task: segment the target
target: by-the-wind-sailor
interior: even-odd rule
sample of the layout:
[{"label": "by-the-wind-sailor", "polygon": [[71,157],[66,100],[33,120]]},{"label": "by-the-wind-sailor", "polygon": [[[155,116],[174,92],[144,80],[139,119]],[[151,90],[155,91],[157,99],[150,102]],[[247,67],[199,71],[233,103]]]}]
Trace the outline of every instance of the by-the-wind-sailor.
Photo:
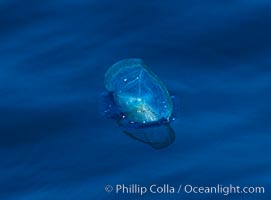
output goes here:
[{"label": "by-the-wind-sailor", "polygon": [[[174,139],[174,132],[172,128],[167,128],[172,118],[173,108],[172,98],[166,87],[162,82],[144,63],[141,59],[125,59],[116,63],[108,69],[105,75],[105,86],[108,92],[102,94],[102,111],[104,116],[115,119],[117,120],[118,124],[124,128],[124,132],[130,136],[146,143],[152,144],[152,139],[155,135],[155,143],[159,144],[164,142],[159,140],[159,138],[166,138],[167,147]],[[154,145],[155,147],[159,146],[160,149],[164,145]],[[149,137],[145,137],[147,133],[151,133]],[[145,141],[144,138],[148,138],[148,141]],[[145,136],[141,137],[143,133]],[[156,135],[153,131],[157,132]]]}]

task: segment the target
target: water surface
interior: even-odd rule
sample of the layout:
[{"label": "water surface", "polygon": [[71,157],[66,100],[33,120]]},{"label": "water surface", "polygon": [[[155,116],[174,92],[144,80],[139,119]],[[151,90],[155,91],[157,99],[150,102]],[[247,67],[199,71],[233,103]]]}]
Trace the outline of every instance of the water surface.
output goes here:
[{"label": "water surface", "polygon": [[[31,1],[1,0],[0,5],[0,145],[0,199],[11,200],[62,200],[131,199],[223,199],[222,195],[158,195],[148,194],[143,196],[107,194],[103,188],[108,184],[138,184],[142,185],[159,184],[189,184],[201,186],[223,185],[266,186],[266,195],[230,195],[226,199],[270,199],[271,167],[270,147],[271,137],[271,108],[270,104],[271,96],[271,12],[271,3],[267,1],[156,1],[111,1],[107,0],[95,1]],[[180,110],[178,118],[172,125],[176,134],[176,142],[167,148],[158,151],[123,134],[113,121],[100,119],[97,106],[99,93],[105,90],[103,83],[104,73],[112,64],[122,59],[131,57],[142,58],[167,86],[172,91],[180,98]]]}]

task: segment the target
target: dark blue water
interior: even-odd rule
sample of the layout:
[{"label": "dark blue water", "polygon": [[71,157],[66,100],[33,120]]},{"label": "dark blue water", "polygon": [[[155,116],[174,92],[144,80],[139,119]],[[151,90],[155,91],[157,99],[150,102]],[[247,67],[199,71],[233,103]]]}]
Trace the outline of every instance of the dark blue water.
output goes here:
[{"label": "dark blue water", "polygon": [[[0,5],[0,178],[0,200],[52,200],[151,199],[159,200],[170,199],[271,199],[271,105],[271,2],[262,0],[238,1],[113,1],[106,0],[86,1],[31,1],[1,0]],[[97,107],[99,94],[104,90],[103,80],[105,71],[116,61],[131,57],[142,58],[147,64],[180,99],[180,110],[178,118],[172,125],[176,134],[175,142],[171,146],[158,151],[123,134],[114,121],[100,118]],[[265,194],[233,194],[226,196],[219,194],[155,194],[147,193],[146,195],[105,193],[104,187],[109,184],[138,184],[145,186],[156,184],[211,186],[218,185],[265,186]]]}]

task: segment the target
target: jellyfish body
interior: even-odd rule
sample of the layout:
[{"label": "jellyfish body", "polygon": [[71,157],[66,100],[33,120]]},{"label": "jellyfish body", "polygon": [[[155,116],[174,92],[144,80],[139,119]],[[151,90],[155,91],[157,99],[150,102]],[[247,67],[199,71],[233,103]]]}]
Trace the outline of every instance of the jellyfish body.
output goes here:
[{"label": "jellyfish body", "polygon": [[118,62],[108,69],[105,75],[105,81],[104,81],[107,92],[102,93],[100,103],[103,116],[110,118],[115,119],[122,128],[123,133],[124,133],[132,138],[147,144],[156,149],[161,149],[166,147],[173,143],[175,136],[174,130],[169,125],[170,121],[174,119],[172,116],[173,114],[173,105],[172,100],[173,96],[170,95],[166,87],[162,82],[144,63],[141,59],[126,59]]},{"label": "jellyfish body", "polygon": [[113,100],[112,104],[113,104],[119,109],[119,123],[125,126],[133,124],[144,125],[152,124],[169,121],[173,111],[173,107],[171,97],[166,87],[159,79],[144,63],[141,59],[126,59],[118,62],[109,68],[105,75],[105,88],[112,94]]}]

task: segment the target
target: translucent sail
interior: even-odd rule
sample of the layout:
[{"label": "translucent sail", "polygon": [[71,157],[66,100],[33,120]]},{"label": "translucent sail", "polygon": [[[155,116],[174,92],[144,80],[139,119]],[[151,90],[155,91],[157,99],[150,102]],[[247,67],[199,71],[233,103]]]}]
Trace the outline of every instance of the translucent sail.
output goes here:
[{"label": "translucent sail", "polygon": [[118,62],[108,69],[105,75],[105,85],[108,91],[112,93],[116,104],[123,114],[123,123],[129,122],[130,123],[152,123],[157,122],[161,120],[168,120],[172,114],[173,108],[171,97],[168,92],[167,88],[165,86],[153,72],[145,65],[141,59],[127,59]]}]

